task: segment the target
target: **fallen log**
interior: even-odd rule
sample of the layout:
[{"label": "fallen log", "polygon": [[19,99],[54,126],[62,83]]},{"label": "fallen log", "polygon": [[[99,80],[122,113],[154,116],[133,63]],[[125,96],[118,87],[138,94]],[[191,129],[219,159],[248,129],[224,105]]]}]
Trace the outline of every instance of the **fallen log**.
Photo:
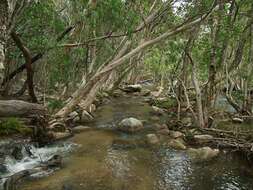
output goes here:
[{"label": "fallen log", "polygon": [[40,115],[44,115],[46,114],[46,110],[44,106],[38,104],[30,103],[24,101],[16,100],[0,100],[0,117],[32,117]]}]

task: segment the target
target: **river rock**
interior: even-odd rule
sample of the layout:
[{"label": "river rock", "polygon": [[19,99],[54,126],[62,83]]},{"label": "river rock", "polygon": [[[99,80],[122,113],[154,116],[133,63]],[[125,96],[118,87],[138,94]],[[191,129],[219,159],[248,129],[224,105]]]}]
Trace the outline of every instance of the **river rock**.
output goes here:
[{"label": "river rock", "polygon": [[0,165],[0,174],[3,174],[8,172],[8,170],[6,166],[7,165],[1,164]]},{"label": "river rock", "polygon": [[168,129],[162,129],[157,132],[157,133],[161,135],[166,135],[166,136],[170,134],[170,130]]},{"label": "river rock", "polygon": [[170,137],[175,138],[180,138],[184,136],[184,134],[178,131],[170,131]]},{"label": "river rock", "polygon": [[80,133],[84,131],[87,131],[91,129],[91,127],[79,125],[79,126],[74,127],[72,130],[74,133]]},{"label": "river rock", "polygon": [[141,121],[135,118],[131,117],[129,118],[123,119],[119,124],[119,130],[126,132],[135,132],[140,130],[143,129],[143,125]]},{"label": "river rock", "polygon": [[154,125],[154,129],[159,130],[166,129],[167,127],[163,125],[157,123],[155,124]]},{"label": "river rock", "polygon": [[194,135],[194,139],[198,144],[202,144],[211,142],[213,140],[213,136],[209,135]]},{"label": "river rock", "polygon": [[157,114],[159,115],[163,115],[165,112],[165,110],[156,106],[152,106],[153,111]]},{"label": "river rock", "polygon": [[220,151],[217,149],[213,149],[209,147],[203,147],[201,148],[197,148],[199,149],[192,148],[188,149],[188,152],[191,157],[194,161],[208,161],[218,156],[218,155]]},{"label": "river rock", "polygon": [[81,121],[82,122],[90,122],[94,119],[92,115],[88,112],[85,110],[82,112]]},{"label": "river rock", "polygon": [[184,146],[184,141],[181,139],[173,139],[168,142],[168,146],[179,150],[185,150],[186,148],[185,144]]},{"label": "river rock", "polygon": [[154,134],[148,134],[146,135],[148,144],[152,145],[156,145],[159,144],[159,138]]},{"label": "river rock", "polygon": [[13,149],[11,155],[17,160],[21,160],[23,157],[23,153],[22,152],[23,148],[21,144],[16,144]]}]

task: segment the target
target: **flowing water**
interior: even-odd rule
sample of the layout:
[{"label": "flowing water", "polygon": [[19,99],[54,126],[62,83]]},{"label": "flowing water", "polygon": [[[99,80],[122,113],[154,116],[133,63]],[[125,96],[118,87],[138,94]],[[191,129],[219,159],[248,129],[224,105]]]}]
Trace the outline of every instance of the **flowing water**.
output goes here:
[{"label": "flowing water", "polygon": [[[215,189],[220,190],[249,190],[253,189],[253,177],[250,166],[247,162],[237,156],[229,154],[221,153],[218,158],[210,162],[200,163],[192,162],[185,151],[178,151],[165,147],[153,148],[146,145],[145,140],[145,134],[152,132],[152,127],[158,120],[152,116],[151,109],[140,97],[121,97],[113,100],[106,105],[100,107],[96,113],[96,121],[90,125],[93,129],[76,135],[72,138],[58,145],[54,145],[40,150],[39,149],[33,150],[43,157],[54,154],[60,151],[64,157],[63,162],[63,167],[42,177],[34,176],[24,181],[20,185],[19,190],[211,190]],[[132,135],[119,132],[113,128],[120,120],[130,116],[143,120],[146,130],[140,133]],[[7,164],[14,170],[35,166],[38,160],[31,164],[31,159],[28,165],[24,166],[25,162]],[[163,123],[166,118],[160,118],[159,122]]]}]

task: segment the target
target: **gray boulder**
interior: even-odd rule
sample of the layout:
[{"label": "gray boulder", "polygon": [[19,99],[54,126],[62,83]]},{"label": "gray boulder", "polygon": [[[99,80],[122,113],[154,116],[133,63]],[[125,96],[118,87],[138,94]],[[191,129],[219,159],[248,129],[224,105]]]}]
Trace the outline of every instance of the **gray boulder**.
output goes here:
[{"label": "gray boulder", "polygon": [[143,125],[141,121],[135,118],[131,117],[129,118],[123,119],[119,124],[119,130],[126,132],[135,132],[140,130],[143,129]]}]

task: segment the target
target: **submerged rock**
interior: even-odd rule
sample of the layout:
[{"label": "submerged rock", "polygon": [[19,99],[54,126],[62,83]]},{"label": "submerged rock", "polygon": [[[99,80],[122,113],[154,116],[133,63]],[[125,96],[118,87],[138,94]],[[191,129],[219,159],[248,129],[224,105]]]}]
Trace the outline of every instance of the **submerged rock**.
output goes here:
[{"label": "submerged rock", "polygon": [[112,143],[113,147],[115,147],[123,149],[128,148],[126,149],[130,148],[133,148],[146,146],[146,142],[142,139],[138,139],[126,138],[117,138],[115,139],[114,139]]},{"label": "submerged rock", "polygon": [[132,118],[127,118],[122,120],[119,124],[119,125],[118,129],[125,132],[135,132],[140,130],[143,129],[143,125],[141,121],[135,118],[131,117]]},{"label": "submerged rock", "polygon": [[198,144],[202,144],[211,142],[213,140],[213,136],[209,135],[194,135],[194,139]]},{"label": "submerged rock", "polygon": [[209,147],[203,147],[201,148],[197,148],[199,149],[192,148],[188,149],[188,152],[191,157],[194,161],[208,161],[218,156],[219,152],[220,152],[219,149],[213,149]]},{"label": "submerged rock", "polygon": [[79,133],[85,131],[87,131],[91,129],[91,127],[85,126],[79,125],[81,126],[77,126],[72,129],[73,132],[75,133]]},{"label": "submerged rock", "polygon": [[160,143],[158,142],[160,142],[158,137],[154,134],[148,134],[146,135],[148,144],[152,145],[156,145]]},{"label": "submerged rock", "polygon": [[168,144],[168,146],[173,148],[176,149],[181,150],[185,150],[186,148],[185,144],[184,146],[184,141],[181,139],[172,139],[174,140],[170,140]]}]

